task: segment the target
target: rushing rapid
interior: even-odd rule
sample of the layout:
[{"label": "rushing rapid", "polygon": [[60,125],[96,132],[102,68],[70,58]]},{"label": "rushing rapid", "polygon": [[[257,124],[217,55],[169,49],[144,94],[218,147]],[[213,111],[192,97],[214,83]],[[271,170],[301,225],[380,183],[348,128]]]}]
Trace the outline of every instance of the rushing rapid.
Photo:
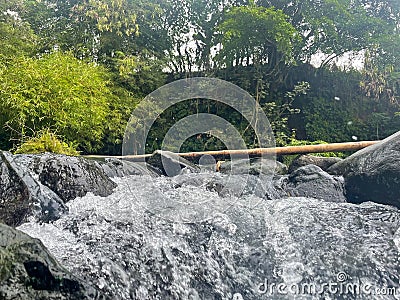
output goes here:
[{"label": "rushing rapid", "polygon": [[[290,197],[277,200],[267,200],[257,197],[253,191],[238,197],[228,192],[222,193],[216,188],[226,175],[211,173],[179,175],[175,177],[156,177],[137,175],[113,179],[118,185],[113,194],[107,197],[95,196],[91,193],[68,202],[69,213],[52,223],[39,223],[32,221],[17,228],[41,240],[53,255],[69,270],[92,283],[113,299],[292,299],[378,299],[399,298],[400,234],[400,214],[397,208],[368,202],[360,205],[328,202],[312,198]],[[185,217],[195,215],[199,217],[197,222],[183,222]],[[174,215],[180,222],[173,222]]]}]

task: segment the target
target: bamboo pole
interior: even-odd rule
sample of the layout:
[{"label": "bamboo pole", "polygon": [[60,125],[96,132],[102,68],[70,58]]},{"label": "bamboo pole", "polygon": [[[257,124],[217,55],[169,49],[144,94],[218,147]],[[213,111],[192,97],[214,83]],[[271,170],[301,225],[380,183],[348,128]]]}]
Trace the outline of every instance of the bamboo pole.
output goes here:
[{"label": "bamboo pole", "polygon": [[251,157],[271,154],[282,155],[304,154],[311,153],[336,152],[345,151],[356,151],[372,145],[377,143],[379,141],[365,141],[363,142],[333,143],[331,144],[307,145],[299,146],[292,146],[269,148],[260,148],[240,150],[233,150],[211,151],[200,152],[178,153],[177,154],[182,157],[187,158],[202,156],[202,155],[221,156],[227,157],[228,156],[247,156]]},{"label": "bamboo pole", "polygon": [[[245,157],[255,157],[263,155],[288,155],[299,154],[318,153],[329,152],[352,151],[356,151],[378,143],[379,141],[364,141],[360,142],[354,142],[338,143],[314,145],[292,146],[269,148],[260,148],[240,150],[205,151],[201,152],[175,153],[183,158],[192,159],[205,155],[209,155],[218,158],[227,158],[231,156],[238,157],[242,156]],[[86,155],[85,158],[110,158],[127,159],[131,161],[143,161],[153,155],[151,154],[145,154],[143,155],[110,156],[92,155]]]}]

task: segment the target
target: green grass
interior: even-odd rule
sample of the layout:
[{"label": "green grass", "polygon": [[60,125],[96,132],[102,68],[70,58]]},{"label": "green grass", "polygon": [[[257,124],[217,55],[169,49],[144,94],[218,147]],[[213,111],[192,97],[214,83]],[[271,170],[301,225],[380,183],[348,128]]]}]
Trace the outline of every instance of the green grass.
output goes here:
[{"label": "green grass", "polygon": [[[285,146],[298,146],[311,145],[328,144],[327,142],[320,140],[310,142],[310,141],[303,140],[291,139],[290,143],[289,143]],[[322,153],[309,153],[314,156],[329,157],[335,157],[344,158],[347,156],[342,152],[326,152]],[[285,155],[287,156],[283,156],[283,163],[289,166],[295,158],[299,156],[300,155]]]},{"label": "green grass", "polygon": [[24,142],[16,149],[15,154],[38,154],[48,152],[69,155],[74,156],[78,156],[79,152],[73,146],[68,144],[64,142],[55,134],[48,129],[46,129],[37,133],[35,136],[30,138]]}]

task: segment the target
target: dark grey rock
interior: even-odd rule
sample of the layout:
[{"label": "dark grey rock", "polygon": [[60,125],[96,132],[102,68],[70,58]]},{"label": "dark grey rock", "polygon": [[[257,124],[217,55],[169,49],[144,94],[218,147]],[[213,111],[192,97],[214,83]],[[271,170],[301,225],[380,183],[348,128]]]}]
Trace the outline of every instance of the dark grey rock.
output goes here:
[{"label": "dark grey rock", "polygon": [[122,177],[132,175],[147,175],[154,176],[156,173],[148,168],[145,163],[136,162],[132,162],[128,160],[124,160],[113,158],[107,158],[103,161],[98,162],[107,176],[112,178],[115,177]]},{"label": "dark grey rock", "polygon": [[217,172],[202,172],[198,173],[179,174],[173,178],[173,187],[178,188],[186,186],[202,187],[209,191],[216,192],[221,197],[229,197],[233,196],[238,197],[254,195],[260,198],[273,199],[279,199],[287,195],[286,192],[276,190],[282,187],[278,183],[276,187],[275,185],[279,178],[279,177],[273,179],[273,176],[267,178],[262,176],[237,174],[224,174]]},{"label": "dark grey rock", "polygon": [[26,221],[31,216],[39,220],[47,222],[58,219],[67,209],[60,197],[51,190],[45,186],[41,185],[39,181],[31,174],[26,166],[20,164],[20,162],[16,161],[16,157],[7,152],[0,152],[0,221],[11,226],[17,226]]},{"label": "dark grey rock", "polygon": [[299,197],[304,197],[320,199],[330,202],[346,202],[346,198],[344,194],[344,182],[342,177],[336,177],[331,175],[324,171],[320,167],[313,165],[308,165],[298,169],[288,176],[286,180],[281,180],[281,190],[284,190],[288,196]]},{"label": "dark grey rock", "polygon": [[281,162],[265,159],[258,158],[254,158],[249,160],[247,159],[239,159],[232,161],[225,161],[220,164],[220,172],[224,174],[234,174],[238,175],[245,174],[253,175],[257,176],[261,174],[266,175],[278,174],[282,175],[287,173],[287,166]]},{"label": "dark grey rock", "polygon": [[45,154],[36,156],[32,166],[33,170],[38,176],[40,182],[52,190],[65,202],[67,202],[77,197],[83,197],[89,192],[99,196],[105,197],[111,194],[116,185],[104,172],[100,165],[96,162],[79,157],[74,157],[47,153]]},{"label": "dark grey rock", "polygon": [[166,151],[157,150],[146,161],[148,165],[161,175],[173,177],[174,176],[181,174],[183,170],[193,172],[199,172],[201,168],[194,164],[174,153]]},{"label": "dark grey rock", "polygon": [[275,174],[280,175],[284,175],[288,173],[288,168],[286,164],[285,166],[285,164],[278,161],[276,161],[276,163]]},{"label": "dark grey rock", "polygon": [[24,300],[28,300],[77,299],[107,299],[94,288],[90,286],[82,280],[74,276],[62,267],[49,253],[42,243],[38,239],[34,239],[21,232],[3,224],[0,224],[0,299],[7,300],[15,299]]},{"label": "dark grey rock", "polygon": [[344,160],[333,165],[327,170],[332,174],[344,175],[346,195],[349,202],[355,203],[359,203],[368,201],[400,207],[400,132],[398,132],[379,143],[361,150],[355,153]]},{"label": "dark grey rock", "polygon": [[27,187],[18,175],[8,164],[1,152],[0,153],[0,221],[12,226],[20,225],[29,211],[30,203],[29,199],[30,197],[29,192]]},{"label": "dark grey rock", "polygon": [[[174,185],[176,188],[187,185],[199,187],[202,186],[208,190],[217,192],[221,197],[254,195],[261,198],[272,200],[290,197],[305,197],[319,199],[330,202],[346,202],[346,198],[344,194],[344,184],[343,177],[331,175],[314,165],[308,165],[298,169],[290,175],[262,176],[247,174],[247,177],[243,174],[224,174],[217,173],[185,174],[174,177]],[[245,168],[238,168],[237,170],[244,172]]]},{"label": "dark grey rock", "polygon": [[299,156],[293,160],[289,167],[289,171],[287,172],[291,173],[297,169],[303,166],[310,165],[310,164],[315,165],[321,168],[322,170],[327,171],[328,168],[334,164],[342,160],[344,160],[343,159],[336,157],[324,157],[309,155],[301,155]]},{"label": "dark grey rock", "polygon": [[33,217],[37,220],[47,222],[56,220],[63,214],[67,212],[66,202],[80,196],[84,196],[89,192],[101,196],[107,196],[111,194],[116,185],[105,173],[97,162],[78,157],[72,157],[48,153],[40,155],[13,155],[7,152],[0,152],[0,221],[11,226],[17,226]]}]

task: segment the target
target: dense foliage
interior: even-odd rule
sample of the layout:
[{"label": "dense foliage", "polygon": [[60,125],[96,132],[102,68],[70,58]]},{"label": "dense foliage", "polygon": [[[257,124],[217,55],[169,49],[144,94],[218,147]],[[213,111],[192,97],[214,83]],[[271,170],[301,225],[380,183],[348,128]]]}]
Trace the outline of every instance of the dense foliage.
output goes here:
[{"label": "dense foliage", "polygon": [[15,151],[16,154],[24,153],[25,154],[38,154],[48,152],[76,156],[80,153],[75,149],[73,145],[69,145],[65,142],[61,141],[54,133],[47,129],[40,132],[38,132],[36,136],[30,138],[22,143]]},{"label": "dense foliage", "polygon": [[[306,1],[270,0],[46,0],[0,0],[0,149],[14,149],[25,141],[39,136],[42,131],[54,132],[69,145],[73,145],[83,153],[119,154],[126,122],[139,100],[162,85],[176,79],[197,76],[217,77],[234,83],[251,93],[267,114],[277,138],[278,145],[293,143],[293,138],[312,141],[323,140],[329,142],[381,139],[399,129],[400,48],[400,1],[340,0]],[[164,135],[173,124],[183,117],[202,112],[216,114],[231,122],[243,135],[249,147],[257,146],[253,132],[239,114],[220,103],[198,99],[178,104],[161,114],[151,131],[148,139],[147,152],[159,148]],[[187,139],[182,150],[222,149],[224,145],[216,137],[206,133]],[[351,63],[342,64],[346,56]]]},{"label": "dense foliage", "polygon": [[82,149],[89,151],[96,150],[97,142],[102,139],[109,109],[109,101],[113,96],[109,89],[102,69],[82,62],[68,54],[54,53],[38,59],[22,57],[15,60],[13,65],[4,68],[0,74],[2,85],[0,93],[1,101],[0,108],[3,112],[8,127],[14,129],[10,133],[16,132],[24,137],[29,130],[34,131],[44,128],[53,128],[68,140],[80,145]]}]

